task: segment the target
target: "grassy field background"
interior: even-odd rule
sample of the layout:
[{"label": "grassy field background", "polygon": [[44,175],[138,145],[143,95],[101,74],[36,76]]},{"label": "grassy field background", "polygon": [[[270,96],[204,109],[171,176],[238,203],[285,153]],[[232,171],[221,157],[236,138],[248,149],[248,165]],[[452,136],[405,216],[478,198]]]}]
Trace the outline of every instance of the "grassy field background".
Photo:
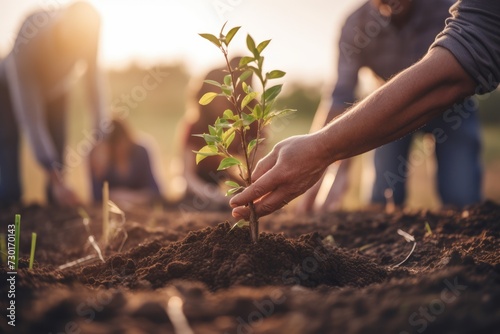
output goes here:
[{"label": "grassy field background", "polygon": [[[120,71],[110,71],[106,73],[110,109],[119,110],[131,127],[141,138],[145,138],[151,146],[156,173],[160,181],[164,195],[170,199],[178,198],[184,184],[179,176],[180,169],[177,133],[179,123],[187,109],[192,105],[192,89],[200,83],[199,78],[191,77],[183,64],[172,64],[148,69],[133,66]],[[84,200],[90,201],[90,186],[88,177],[86,155],[91,144],[84,130],[90,127],[91,119],[81,82],[79,80],[71,94],[66,158],[68,166],[66,176],[70,184]],[[290,118],[279,120],[271,127],[270,144],[292,135],[307,133],[321,97],[331,88],[318,86],[301,86],[300,83],[287,82],[280,103],[285,106],[299,110]],[[483,125],[483,159],[485,171],[484,184],[484,197],[500,202],[500,111],[496,110],[500,104],[500,94],[496,93],[481,101],[481,117]],[[435,188],[434,175],[435,162],[432,155],[427,155],[424,163],[420,164],[410,172],[408,206],[412,208],[438,208],[440,204]],[[351,171],[351,186],[344,201],[344,209],[361,209],[366,203],[367,183],[360,180],[370,180],[371,152],[355,158],[354,167]],[[34,160],[31,150],[23,139],[22,158],[24,202],[44,202],[44,174]],[[160,71],[163,75],[154,89],[144,89],[144,78]],[[415,148],[422,144],[422,137],[415,141]],[[139,96],[138,92],[146,93]]]}]

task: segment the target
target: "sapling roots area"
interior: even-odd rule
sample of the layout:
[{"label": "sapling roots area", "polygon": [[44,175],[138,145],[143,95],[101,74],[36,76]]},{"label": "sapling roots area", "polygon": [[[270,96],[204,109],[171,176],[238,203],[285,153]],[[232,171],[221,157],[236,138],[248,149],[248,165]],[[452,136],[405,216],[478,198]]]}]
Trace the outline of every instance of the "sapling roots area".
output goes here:
[{"label": "sapling roots area", "polygon": [[[253,244],[247,227],[233,228],[229,212],[182,212],[175,208],[136,208],[123,211],[116,234],[110,234],[107,247],[101,247],[103,262],[89,238],[99,244],[102,232],[102,207],[86,207],[84,218],[79,210],[37,206],[15,207],[0,213],[1,226],[12,224],[16,213],[22,216],[19,269],[16,278],[16,327],[9,326],[5,314],[8,304],[8,271],[3,264],[0,272],[2,317],[0,332],[12,333],[352,333],[498,333],[500,326],[500,205],[491,201],[457,210],[423,211],[399,211],[389,214],[380,208],[309,216],[299,216],[285,210],[260,219],[260,240]],[[33,268],[28,269],[32,233],[37,233],[36,252]]]}]

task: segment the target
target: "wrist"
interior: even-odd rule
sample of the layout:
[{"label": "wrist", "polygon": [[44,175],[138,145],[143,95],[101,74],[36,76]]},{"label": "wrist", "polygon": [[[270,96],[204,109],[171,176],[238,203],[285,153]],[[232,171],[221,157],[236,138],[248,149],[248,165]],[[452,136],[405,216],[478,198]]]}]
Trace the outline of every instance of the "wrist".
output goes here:
[{"label": "wrist", "polygon": [[312,134],[311,135],[312,140],[311,147],[315,148],[317,152],[317,156],[322,160],[324,165],[327,166],[333,163],[339,159],[336,154],[335,146],[336,146],[333,142],[334,139],[330,136],[328,131],[324,127],[323,129]]}]

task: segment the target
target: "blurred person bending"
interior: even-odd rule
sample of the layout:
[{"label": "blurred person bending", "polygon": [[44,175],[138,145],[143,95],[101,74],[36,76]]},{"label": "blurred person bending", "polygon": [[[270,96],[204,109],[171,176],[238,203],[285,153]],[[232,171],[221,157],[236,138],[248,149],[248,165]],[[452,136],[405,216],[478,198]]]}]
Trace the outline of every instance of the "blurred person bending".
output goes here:
[{"label": "blurred person bending", "polygon": [[66,141],[66,126],[67,100],[75,65],[81,61],[86,64],[86,91],[90,107],[94,117],[94,128],[98,129],[104,119],[105,112],[100,74],[97,62],[97,57],[100,23],[100,17],[93,7],[84,2],[76,2],[56,10],[45,12],[36,12],[26,18],[21,27],[12,50],[0,64],[0,206],[6,206],[21,201],[22,195],[19,154],[20,132],[25,134],[38,162],[44,169],[48,177],[47,190],[47,201],[60,205],[76,205],[80,203],[80,199],[66,184],[63,178],[63,154]]}]

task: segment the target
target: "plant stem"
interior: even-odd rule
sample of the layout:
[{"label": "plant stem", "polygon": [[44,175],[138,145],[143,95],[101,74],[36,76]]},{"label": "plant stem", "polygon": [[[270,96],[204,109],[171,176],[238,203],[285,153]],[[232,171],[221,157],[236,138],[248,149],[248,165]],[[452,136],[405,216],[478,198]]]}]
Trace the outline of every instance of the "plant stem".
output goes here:
[{"label": "plant stem", "polygon": [[255,207],[253,202],[249,202],[248,204],[250,211],[250,215],[249,224],[251,237],[253,242],[255,243],[258,241],[259,235],[259,226],[258,218],[256,214]]},{"label": "plant stem", "polygon": [[[246,137],[246,131],[244,130],[244,126],[242,126],[239,132],[241,140],[241,144],[244,155],[245,161],[247,168],[247,174],[244,179],[247,187],[252,184],[252,174],[253,164],[249,157],[248,151],[248,147]],[[234,71],[230,64],[227,51],[223,48],[221,48],[222,52],[223,52],[229,73],[231,75],[231,79],[233,87],[233,93],[231,97],[231,101],[235,107],[237,114],[241,117],[243,111],[241,109],[236,98],[235,93],[238,90],[236,85],[237,79],[235,76]],[[253,202],[249,202],[248,206],[250,210],[250,217],[249,222],[251,238],[255,244],[258,240],[258,219]]]}]

